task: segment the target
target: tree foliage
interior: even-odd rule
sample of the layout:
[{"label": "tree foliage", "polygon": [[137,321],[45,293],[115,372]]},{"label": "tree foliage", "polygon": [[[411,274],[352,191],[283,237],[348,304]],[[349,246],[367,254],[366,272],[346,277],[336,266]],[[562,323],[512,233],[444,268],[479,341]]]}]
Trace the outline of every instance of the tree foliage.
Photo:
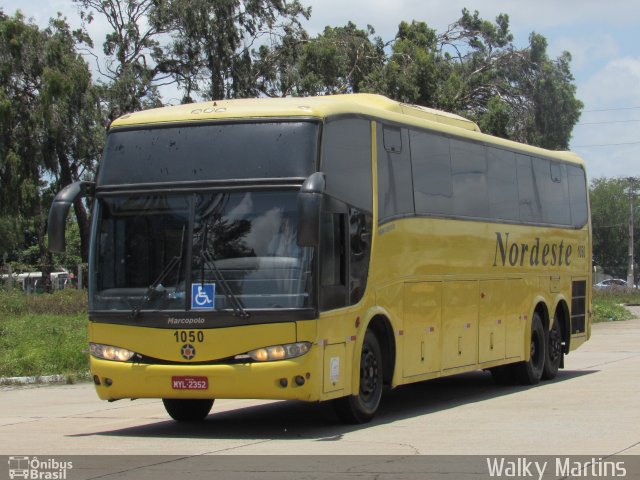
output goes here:
[{"label": "tree foliage", "polygon": [[304,8],[298,0],[289,1],[283,0],[164,0],[156,2],[149,20],[156,29],[171,32],[171,40],[162,53],[157,56],[159,70],[173,76],[184,92],[183,102],[192,101],[192,94],[197,93],[207,99],[239,98],[257,95],[259,91],[257,79],[260,74],[255,70],[256,65],[268,66],[264,62],[268,57],[263,57],[261,63],[254,62],[252,55],[254,46],[261,41],[295,36],[300,28],[300,17],[309,18],[310,9]]},{"label": "tree foliage", "polygon": [[547,56],[547,39],[533,32],[525,49],[514,46],[508,15],[502,14],[496,17],[495,23],[482,19],[477,11],[472,14],[464,8],[461,18],[440,35],[423,22],[401,22],[395,39],[391,43],[391,53],[379,70],[369,76],[367,90],[384,94],[401,101],[440,109],[460,114],[476,121],[486,133],[551,149],[567,149],[573,127],[579,118],[582,103],[575,98],[576,88],[570,70],[570,54],[566,52],[554,61]]},{"label": "tree foliage", "polygon": [[[626,278],[628,265],[629,217],[629,205],[628,190],[630,183],[628,179],[617,179],[597,178],[592,181],[590,189],[590,195],[593,238],[593,256],[594,264],[603,268],[604,272],[615,277]],[[638,253],[640,246],[640,213],[635,209],[634,251]]]},{"label": "tree foliage", "polygon": [[91,23],[98,14],[112,27],[103,44],[103,51],[105,55],[105,61],[103,65],[96,59],[98,70],[102,77],[100,81],[102,100],[107,104],[107,117],[110,121],[126,113],[162,105],[157,84],[159,69],[153,59],[161,55],[158,36],[165,32],[157,25],[149,21],[149,14],[156,4],[156,0],[74,0],[80,7],[81,20],[86,23]]},{"label": "tree foliage", "polygon": [[358,29],[354,23],[349,22],[343,27],[326,27],[323,32],[311,41],[303,44],[299,61],[300,80],[299,95],[318,95],[361,92],[366,86],[366,78],[384,63],[384,53],[382,40],[378,37],[372,38],[375,32],[373,27],[369,26],[365,29]]},{"label": "tree foliage", "polygon": [[[48,28],[43,30],[25,21],[20,12],[13,17],[1,16],[0,21],[0,56],[2,60],[0,68],[0,171],[1,189],[0,216],[4,216],[3,224],[10,230],[3,241],[16,247],[16,230],[22,230],[21,243],[37,248],[39,260],[30,260],[44,270],[51,267],[51,258],[47,251],[45,241],[45,222],[52,193],[87,174],[92,174],[103,143],[104,131],[99,116],[99,100],[87,65],[77,51],[78,46],[89,40],[81,31],[71,31],[64,18],[52,19]],[[74,206],[85,258],[88,251],[88,215],[85,207],[79,200]]]}]

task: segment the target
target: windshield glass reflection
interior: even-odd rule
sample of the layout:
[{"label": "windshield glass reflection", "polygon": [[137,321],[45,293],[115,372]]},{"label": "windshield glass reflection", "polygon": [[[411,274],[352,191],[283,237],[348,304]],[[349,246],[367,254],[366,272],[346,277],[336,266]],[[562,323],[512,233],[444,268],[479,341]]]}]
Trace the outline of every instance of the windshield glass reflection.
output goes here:
[{"label": "windshield glass reflection", "polygon": [[178,196],[122,196],[102,199],[96,212],[99,216],[93,288],[90,308],[94,310],[129,310],[136,316],[137,312],[148,310],[231,310],[240,314],[246,309],[303,308],[310,307],[311,270],[311,249],[298,247],[296,241],[296,192],[250,192],[201,193]]}]

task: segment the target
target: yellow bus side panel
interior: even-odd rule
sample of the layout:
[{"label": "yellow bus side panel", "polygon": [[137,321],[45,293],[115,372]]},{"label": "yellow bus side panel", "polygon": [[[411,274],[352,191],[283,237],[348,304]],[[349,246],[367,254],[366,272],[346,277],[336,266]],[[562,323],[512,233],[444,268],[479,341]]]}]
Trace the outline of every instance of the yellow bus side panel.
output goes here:
[{"label": "yellow bus side panel", "polygon": [[404,325],[403,378],[431,372],[439,372],[441,368],[441,359],[440,354],[441,350],[442,312],[442,282],[413,282],[404,284]]},{"label": "yellow bus side panel", "polygon": [[478,346],[479,363],[504,359],[506,354],[506,317],[509,313],[507,298],[507,288],[508,280],[502,279],[500,280],[485,280],[480,282],[480,299]]},{"label": "yellow bus side panel", "polygon": [[[514,225],[440,218],[412,218],[395,219],[377,228],[368,288],[376,291],[374,306],[387,313],[396,335],[397,353],[393,385],[528,359],[529,351],[529,331],[534,310],[540,302],[547,309],[550,323],[558,305],[562,300],[571,310],[572,286],[575,281],[585,279],[589,286],[590,267],[588,226],[580,230],[524,225]],[[587,339],[589,324],[588,313],[585,323],[586,333],[572,334],[570,348],[574,350]]]},{"label": "yellow bus side panel", "polygon": [[478,281],[456,281],[454,282],[445,282],[443,288],[443,337],[442,366],[443,370],[477,364],[477,343],[478,327]]}]

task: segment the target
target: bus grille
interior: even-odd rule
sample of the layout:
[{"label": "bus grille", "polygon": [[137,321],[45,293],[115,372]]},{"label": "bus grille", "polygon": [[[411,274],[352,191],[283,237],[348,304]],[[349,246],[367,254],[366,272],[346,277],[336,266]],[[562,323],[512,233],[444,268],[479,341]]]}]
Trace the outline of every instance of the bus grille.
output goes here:
[{"label": "bus grille", "polygon": [[572,334],[585,333],[585,327],[586,297],[586,281],[584,280],[572,282],[572,293],[571,316],[571,324]]}]

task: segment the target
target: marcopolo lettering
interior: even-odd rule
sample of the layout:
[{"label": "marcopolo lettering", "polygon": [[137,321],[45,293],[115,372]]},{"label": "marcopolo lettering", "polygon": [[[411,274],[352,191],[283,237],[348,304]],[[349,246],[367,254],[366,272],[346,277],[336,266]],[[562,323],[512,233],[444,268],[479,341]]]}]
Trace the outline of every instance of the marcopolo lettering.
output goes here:
[{"label": "marcopolo lettering", "polygon": [[536,236],[533,242],[515,242],[509,239],[509,232],[496,232],[496,237],[495,252],[493,266],[525,266],[525,264],[533,267],[538,266],[560,266],[564,265],[569,266],[571,261],[572,247],[570,244],[565,244],[563,239],[559,243],[549,242],[541,242],[540,238]]}]

